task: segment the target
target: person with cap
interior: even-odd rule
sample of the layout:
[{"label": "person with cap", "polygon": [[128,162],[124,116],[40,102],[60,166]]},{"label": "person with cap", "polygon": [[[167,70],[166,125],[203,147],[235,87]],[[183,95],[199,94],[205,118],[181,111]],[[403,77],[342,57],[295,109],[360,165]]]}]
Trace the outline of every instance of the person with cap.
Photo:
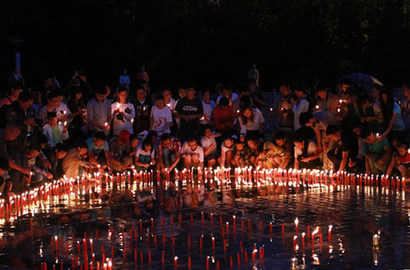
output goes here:
[{"label": "person with cap", "polygon": [[48,112],[48,123],[43,126],[43,134],[47,137],[48,141],[48,145],[50,148],[54,148],[57,144],[62,143],[67,140],[69,139],[69,135],[67,126],[67,122],[58,122],[57,118],[57,114],[54,112]]},{"label": "person with cap", "polygon": [[110,149],[111,163],[111,168],[116,171],[120,171],[120,172],[125,170],[131,166],[133,162],[132,156],[130,154],[132,151],[130,143],[130,138],[131,134],[126,130],[122,130],[119,135],[114,137],[111,141]]},{"label": "person with cap", "polygon": [[111,103],[106,99],[107,90],[104,88],[100,88],[96,90],[95,97],[88,102],[87,107],[87,115],[89,131],[93,132],[97,132],[99,131],[103,132],[108,135],[110,128],[110,124],[112,119],[111,110]]}]

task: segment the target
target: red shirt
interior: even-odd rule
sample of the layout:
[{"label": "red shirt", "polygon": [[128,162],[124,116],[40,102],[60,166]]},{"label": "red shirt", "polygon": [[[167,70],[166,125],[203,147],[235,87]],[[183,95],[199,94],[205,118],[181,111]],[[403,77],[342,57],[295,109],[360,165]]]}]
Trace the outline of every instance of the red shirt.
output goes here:
[{"label": "red shirt", "polygon": [[224,107],[218,106],[214,109],[213,114],[213,119],[215,124],[215,128],[219,131],[227,131],[232,129],[234,125],[235,115],[231,107]]}]

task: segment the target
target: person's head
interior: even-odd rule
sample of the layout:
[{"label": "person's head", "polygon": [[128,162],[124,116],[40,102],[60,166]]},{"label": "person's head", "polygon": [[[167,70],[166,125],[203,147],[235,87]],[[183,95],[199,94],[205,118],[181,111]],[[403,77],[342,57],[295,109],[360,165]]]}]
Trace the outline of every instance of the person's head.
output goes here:
[{"label": "person's head", "polygon": [[299,121],[302,126],[305,126],[314,128],[316,125],[317,121],[316,119],[311,112],[305,112],[301,113]]},{"label": "person's head", "polygon": [[163,88],[162,94],[163,100],[164,98],[165,103],[169,103],[171,101],[172,97],[172,93],[170,89],[169,88],[165,88],[164,90]]},{"label": "person's head", "polygon": [[162,147],[167,148],[169,148],[171,145],[171,135],[166,133],[162,135],[160,140],[161,142]]},{"label": "person's head", "polygon": [[257,140],[253,138],[249,138],[248,140],[247,138],[247,145],[250,149],[255,150],[259,149],[258,148],[258,144]]},{"label": "person's head", "polygon": [[196,90],[193,88],[188,88],[186,91],[186,96],[188,100],[193,100],[195,98]]},{"label": "person's head", "polygon": [[394,100],[393,95],[389,92],[384,90],[380,92],[380,100],[382,104],[393,104]]},{"label": "person's head", "polygon": [[209,91],[208,89],[204,91],[203,94],[202,98],[205,103],[208,104],[210,103],[211,99],[210,89]]},{"label": "person's head", "polygon": [[375,101],[378,101],[380,98],[380,90],[378,88],[374,87],[370,90],[370,94],[369,92],[371,98]]},{"label": "person's head", "polygon": [[17,126],[11,125],[9,126],[7,126],[4,131],[4,135],[5,141],[12,142],[10,141],[14,141],[20,136],[21,132],[21,128]]},{"label": "person's head", "polygon": [[222,98],[220,98],[218,105],[221,107],[227,107],[229,106],[229,102],[228,97],[227,99],[224,95]]},{"label": "person's head", "polygon": [[299,149],[304,149],[305,145],[305,136],[302,134],[296,134],[296,135],[293,141],[295,147]]},{"label": "person's head", "polygon": [[81,156],[85,156],[88,152],[88,148],[87,144],[83,141],[82,140],[80,141],[76,144],[76,149],[79,155]]},{"label": "person's head", "polygon": [[134,134],[130,136],[130,145],[132,149],[136,149],[139,144],[140,140],[138,136],[135,134]]},{"label": "person's head", "polygon": [[106,139],[106,136],[104,132],[97,132],[94,136],[94,140],[93,138],[94,144],[95,146],[101,148],[99,147],[103,147],[104,144]]},{"label": "person's head", "polygon": [[305,95],[306,94],[304,89],[302,88],[298,88],[294,90],[295,94],[295,96],[299,99],[303,98]]},{"label": "person's head", "polygon": [[25,111],[26,110],[31,107],[33,103],[33,99],[31,95],[28,93],[24,92],[19,95],[19,105],[21,109]]},{"label": "person's head", "polygon": [[406,156],[409,152],[409,144],[407,144],[409,143],[399,142],[397,146],[397,150],[399,155],[402,156]]},{"label": "person's head", "polygon": [[340,84],[340,89],[343,93],[347,92],[351,85],[351,83],[347,80],[345,79],[341,81]]},{"label": "person's head", "polygon": [[224,87],[222,91],[222,95],[228,99],[228,100],[231,99],[232,95],[232,90],[230,88],[226,87]]},{"label": "person's head", "polygon": [[242,116],[246,118],[247,119],[251,119],[253,116],[253,109],[251,107],[248,107],[244,108],[242,112]]},{"label": "person's head", "polygon": [[48,124],[52,127],[55,127],[57,125],[57,121],[58,121],[56,112],[48,112],[47,115]]},{"label": "person's head", "polygon": [[144,101],[146,97],[146,90],[144,88],[140,87],[138,87],[136,91],[136,96],[139,101]]},{"label": "person's head", "polygon": [[127,102],[128,94],[128,90],[125,88],[120,88],[118,91],[118,102],[122,104],[128,103]]},{"label": "person's head", "polygon": [[147,152],[151,152],[152,148],[153,148],[152,144],[152,140],[151,140],[147,138],[148,139],[145,139],[142,145],[142,149]]},{"label": "person's head", "polygon": [[182,88],[178,88],[178,95],[179,99],[181,99],[185,97],[186,95],[186,89]]},{"label": "person's head", "polygon": [[127,68],[123,68],[122,74],[125,75],[129,74],[128,73],[128,72]]},{"label": "person's head", "polygon": [[317,90],[317,95],[320,99],[325,100],[327,97],[328,89],[324,87],[322,87]]},{"label": "person's head", "polygon": [[67,146],[63,144],[57,144],[55,148],[56,158],[60,160],[64,159],[68,152]]},{"label": "person's head", "polygon": [[83,96],[83,92],[82,92],[83,90],[79,87],[75,87],[74,86],[73,91],[74,100],[81,100]]},{"label": "person's head", "polygon": [[235,143],[235,146],[236,150],[240,151],[244,150],[245,146],[245,143],[239,140]]},{"label": "person's head", "polygon": [[191,138],[187,140],[187,143],[189,147],[192,151],[195,151],[197,149],[198,145],[197,140],[195,138]]},{"label": "person's head", "polygon": [[30,146],[27,148],[26,155],[27,159],[31,159],[35,158],[39,155],[40,151],[40,148],[37,146]]},{"label": "person's head", "polygon": [[326,138],[335,141],[337,141],[341,139],[341,127],[336,125],[329,125],[326,130]]},{"label": "person's head", "polygon": [[155,104],[158,109],[161,109],[165,107],[165,102],[164,98],[158,95],[155,99]]},{"label": "person's head", "polygon": [[210,126],[206,126],[204,129],[204,136],[210,138],[212,135],[212,130]]},{"label": "person's head", "polygon": [[3,175],[7,173],[9,169],[9,162],[6,158],[0,157],[0,175]]},{"label": "person's head", "polygon": [[96,92],[95,96],[97,101],[99,102],[103,102],[105,99],[107,94],[107,90],[104,88],[98,88],[96,91]]},{"label": "person's head", "polygon": [[19,99],[19,95],[23,92],[23,86],[22,88],[21,84],[15,84],[17,85],[13,85],[10,89],[9,93],[9,97],[14,101]]},{"label": "person's head", "polygon": [[291,94],[291,92],[290,88],[288,84],[281,84],[279,88],[279,90],[282,96],[287,96]]},{"label": "person's head", "polygon": [[365,143],[372,145],[376,142],[376,135],[374,131],[369,128],[364,128],[361,133],[361,137]]},{"label": "person's head", "polygon": [[285,145],[287,140],[286,138],[287,138],[285,133],[280,131],[279,132],[275,134],[274,141],[275,139],[275,144],[281,147]]},{"label": "person's head", "polygon": [[126,130],[121,130],[123,131],[120,131],[118,139],[121,144],[128,145],[130,142],[130,138],[131,134]]},{"label": "person's head", "polygon": [[228,148],[231,148],[234,144],[234,140],[233,138],[228,136],[229,137],[225,137],[223,141],[223,145]]}]

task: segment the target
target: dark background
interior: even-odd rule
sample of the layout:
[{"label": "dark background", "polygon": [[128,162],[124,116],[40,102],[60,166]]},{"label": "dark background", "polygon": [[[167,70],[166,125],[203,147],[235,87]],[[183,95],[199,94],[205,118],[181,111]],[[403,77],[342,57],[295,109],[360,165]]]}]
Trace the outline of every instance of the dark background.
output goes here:
[{"label": "dark background", "polygon": [[179,86],[214,87],[217,82],[228,82],[240,86],[244,84],[251,64],[256,63],[261,73],[261,84],[264,89],[269,89],[286,80],[301,80],[310,83],[320,80],[330,86],[334,85],[337,77],[344,73],[361,72],[372,74],[388,84],[396,86],[409,78],[410,20],[410,0],[358,0],[354,1],[326,0],[210,0],[137,0],[29,1],[13,0],[3,4],[0,13],[0,25],[5,26],[4,34],[0,34],[0,54],[2,60],[0,76],[2,90],[6,88],[8,75],[12,69],[15,49],[12,40],[24,40],[21,46],[22,58],[22,72],[27,84],[34,88],[39,87],[50,72],[55,72],[60,82],[68,81],[75,67],[82,66],[86,71],[90,81],[93,85],[114,80],[124,66],[129,68],[131,76],[135,76],[138,66],[145,62],[154,87]]}]

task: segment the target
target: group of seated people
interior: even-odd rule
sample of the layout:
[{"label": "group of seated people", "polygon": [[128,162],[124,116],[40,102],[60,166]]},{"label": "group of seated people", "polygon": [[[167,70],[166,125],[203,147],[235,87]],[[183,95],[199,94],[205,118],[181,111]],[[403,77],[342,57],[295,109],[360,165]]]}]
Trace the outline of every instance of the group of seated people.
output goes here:
[{"label": "group of seated people", "polygon": [[[146,81],[138,82],[133,92],[131,85],[118,84],[114,92],[109,84],[93,89],[88,82],[85,74],[76,73],[64,88],[49,78],[41,91],[29,91],[17,83],[11,86],[7,95],[0,102],[0,137],[2,141],[0,148],[0,193],[20,192],[49,180],[64,176],[76,178],[85,168],[98,169],[110,172],[121,172],[133,168],[138,170],[155,169],[159,172],[172,172],[175,168],[210,167],[249,167],[265,169],[281,168],[312,169],[323,169],[358,173],[396,175],[407,179],[410,175],[410,163],[409,136],[406,132],[410,130],[410,84],[403,84],[399,95],[394,96],[392,92],[375,86],[370,89],[358,89],[352,82],[340,81],[335,92],[323,86],[312,90],[283,84],[273,94],[274,100],[269,104],[253,81],[237,94],[232,88],[220,84],[214,89],[206,89],[200,92],[193,88],[180,88],[174,93],[168,88],[153,92]],[[273,135],[265,133],[265,120],[274,127]]]}]

